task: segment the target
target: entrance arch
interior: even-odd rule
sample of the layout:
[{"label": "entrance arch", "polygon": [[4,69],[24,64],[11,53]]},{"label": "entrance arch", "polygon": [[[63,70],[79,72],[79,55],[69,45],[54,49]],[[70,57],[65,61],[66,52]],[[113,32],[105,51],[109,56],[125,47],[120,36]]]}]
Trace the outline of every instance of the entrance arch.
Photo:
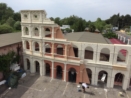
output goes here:
[{"label": "entrance arch", "polygon": [[26,59],[27,65],[27,70],[30,70],[30,63],[29,59]]},{"label": "entrance arch", "polygon": [[108,73],[107,72],[102,70],[102,71],[99,72],[98,77],[98,85],[103,86],[106,84],[107,84]]},{"label": "entrance arch", "polygon": [[114,87],[118,87],[122,88],[123,84],[124,75],[120,73],[117,73],[115,76],[114,83]]},{"label": "entrance arch", "polygon": [[87,74],[89,78],[91,84],[92,80],[92,73],[91,69],[87,68],[86,67]]},{"label": "entrance arch", "polygon": [[38,61],[35,61],[35,67],[36,73],[40,73],[40,65]]},{"label": "entrance arch", "polygon": [[70,68],[68,74],[68,81],[71,82],[76,82],[76,76],[77,78],[76,70],[74,68]]},{"label": "entrance arch", "polygon": [[58,65],[56,68],[57,72],[56,70],[56,78],[61,79],[62,79],[63,74],[62,67]]},{"label": "entrance arch", "polygon": [[50,64],[46,63],[46,76],[51,76],[51,73]]}]

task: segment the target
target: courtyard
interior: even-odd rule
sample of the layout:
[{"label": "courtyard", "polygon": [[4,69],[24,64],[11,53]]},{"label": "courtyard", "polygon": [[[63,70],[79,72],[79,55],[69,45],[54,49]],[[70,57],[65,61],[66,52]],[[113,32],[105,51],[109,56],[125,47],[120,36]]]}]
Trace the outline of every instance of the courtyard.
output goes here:
[{"label": "courtyard", "polygon": [[[27,76],[21,80],[20,79],[19,84],[17,88],[14,88],[10,90],[8,88],[5,92],[0,95],[0,98],[131,98],[130,90],[126,91],[127,92],[120,90],[122,89],[110,89],[102,87],[89,86],[91,87],[88,90],[87,88],[85,93],[77,91],[77,85],[76,83],[66,82],[63,81],[58,79],[52,79],[49,77],[45,76],[41,76],[41,77],[37,74],[27,74]],[[122,92],[122,96],[120,96],[120,92]]]}]

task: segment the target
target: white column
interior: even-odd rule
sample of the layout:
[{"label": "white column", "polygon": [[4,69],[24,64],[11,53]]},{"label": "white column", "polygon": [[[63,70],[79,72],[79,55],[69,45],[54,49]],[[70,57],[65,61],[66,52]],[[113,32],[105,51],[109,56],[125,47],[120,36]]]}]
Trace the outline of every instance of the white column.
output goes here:
[{"label": "white column", "polygon": [[108,88],[111,87],[111,76],[107,76],[107,86]]},{"label": "white column", "polygon": [[95,79],[94,84],[97,85],[98,79],[98,74],[95,74]]},{"label": "white column", "polygon": [[125,36],[123,42],[124,44],[125,42]]},{"label": "white column", "polygon": [[54,79],[54,62],[52,60],[52,79]]},{"label": "white column", "polygon": [[97,55],[96,62],[99,63],[100,59],[100,52],[98,50],[96,57]]},{"label": "white column", "polygon": [[40,67],[40,76],[43,76],[43,65],[41,60],[39,64],[41,65],[39,65]]},{"label": "white column", "polygon": [[128,39],[127,45],[129,45],[130,39]]},{"label": "white column", "polygon": [[119,33],[118,35],[118,40],[119,38]]},{"label": "white column", "polygon": [[95,51],[93,51],[93,60],[96,64],[97,60],[97,52]]},{"label": "white column", "polygon": [[[27,61],[25,57],[24,57],[23,61],[24,59],[24,69],[27,70]],[[24,55],[23,54],[23,56],[24,56]]]},{"label": "white column", "polygon": [[31,67],[30,65],[31,69],[31,73],[35,73],[36,72],[35,63],[34,64],[33,60],[30,59],[30,63]]},{"label": "white column", "polygon": [[52,27],[52,39],[54,39],[54,27]]},{"label": "white column", "polygon": [[42,62],[43,66],[43,75],[46,75],[46,68],[44,60],[43,62],[42,60],[43,64]]},{"label": "white column", "polygon": [[66,83],[66,64],[64,64],[64,80]]},{"label": "white column", "polygon": [[96,74],[92,73],[92,77],[91,84],[93,85],[97,85],[95,82],[95,75]]}]

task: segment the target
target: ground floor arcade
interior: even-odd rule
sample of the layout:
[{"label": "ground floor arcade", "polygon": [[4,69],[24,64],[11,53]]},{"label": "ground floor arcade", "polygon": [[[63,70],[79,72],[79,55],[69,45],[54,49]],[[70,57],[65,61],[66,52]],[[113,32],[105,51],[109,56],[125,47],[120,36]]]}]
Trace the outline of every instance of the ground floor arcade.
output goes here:
[{"label": "ground floor arcade", "polygon": [[[73,64],[69,64],[61,62],[46,60],[42,60],[39,58],[33,58],[28,57],[24,58],[24,67],[26,70],[30,70],[31,73],[38,73],[42,76],[44,75],[54,78],[60,79],[67,82],[74,82],[78,83],[80,82],[80,78],[81,74],[80,67],[77,65]],[[111,68],[101,68],[100,66],[96,67],[95,65],[95,67],[87,65],[84,66],[86,66],[87,74],[89,78],[91,84],[94,85],[104,85],[102,86],[111,88],[116,87],[120,87],[124,89],[127,89],[129,87],[130,83],[130,78],[127,77],[129,76],[127,71],[124,71],[114,70]],[[85,78],[83,75],[82,78]],[[103,78],[104,80],[101,79]]]}]

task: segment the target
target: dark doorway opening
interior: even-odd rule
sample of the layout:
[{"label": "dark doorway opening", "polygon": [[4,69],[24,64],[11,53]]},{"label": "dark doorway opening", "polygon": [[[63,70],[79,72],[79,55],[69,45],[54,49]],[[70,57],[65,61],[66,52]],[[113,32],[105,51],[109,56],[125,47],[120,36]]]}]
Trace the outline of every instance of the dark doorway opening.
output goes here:
[{"label": "dark doorway opening", "polygon": [[76,70],[73,68],[71,68],[68,73],[68,78],[69,82],[76,82]]},{"label": "dark doorway opening", "polygon": [[63,75],[62,71],[62,67],[61,66],[57,66],[57,73],[56,71],[57,75],[56,73],[56,78],[61,79],[62,79],[62,75]]},{"label": "dark doorway opening", "polygon": [[27,61],[27,70],[30,70],[30,62],[28,58]]},{"label": "dark doorway opening", "polygon": [[50,76],[51,74],[50,75],[51,71],[50,66],[47,62],[46,64],[46,76]]},{"label": "dark doorway opening", "polygon": [[88,68],[86,68],[87,74],[89,78],[91,84],[92,76],[92,71]]},{"label": "dark doorway opening", "polygon": [[38,73],[40,73],[40,66],[38,61],[35,61],[36,71]]}]

